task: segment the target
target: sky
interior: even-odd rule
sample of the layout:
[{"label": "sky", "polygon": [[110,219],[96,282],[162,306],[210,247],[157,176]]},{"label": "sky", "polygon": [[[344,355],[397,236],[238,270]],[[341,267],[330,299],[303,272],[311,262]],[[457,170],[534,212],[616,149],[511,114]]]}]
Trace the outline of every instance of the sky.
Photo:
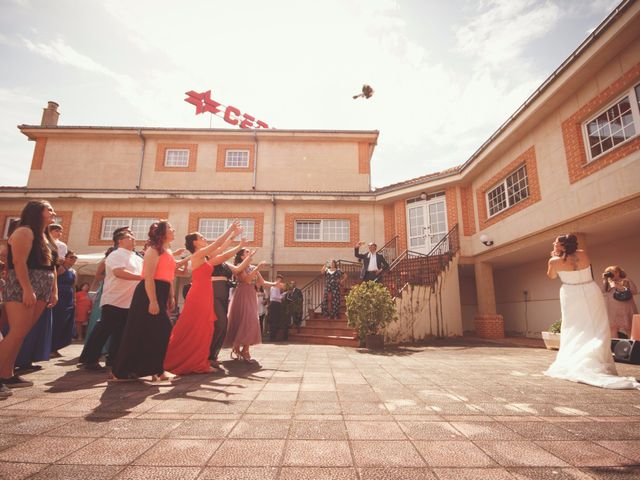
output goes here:
[{"label": "sky", "polygon": [[[59,103],[61,125],[204,128],[236,128],[209,114],[195,115],[195,108],[184,101],[186,91],[212,91],[211,97],[225,105],[232,105],[278,129],[380,130],[379,140],[372,159],[372,187],[381,187],[463,164],[607,16],[620,1],[616,0],[375,0],[134,0],[0,0],[0,186],[26,186],[34,144],[18,131],[17,124],[40,125],[42,110],[50,99]],[[366,82],[376,90],[371,99],[352,99]]]}]

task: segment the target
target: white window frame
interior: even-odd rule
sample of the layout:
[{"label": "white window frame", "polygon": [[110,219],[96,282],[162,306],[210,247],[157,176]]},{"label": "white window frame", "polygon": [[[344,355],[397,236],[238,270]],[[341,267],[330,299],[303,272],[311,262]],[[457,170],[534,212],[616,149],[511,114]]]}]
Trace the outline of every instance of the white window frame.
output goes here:
[{"label": "white window frame", "polygon": [[[167,168],[185,168],[189,166],[190,158],[190,149],[185,149],[172,148],[170,149],[166,149],[165,152],[164,166]],[[186,152],[186,159],[185,157]]]},{"label": "white window frame", "polygon": [[[639,135],[640,131],[640,99],[639,95],[640,91],[640,83],[631,87],[604,108],[584,122],[582,126],[582,133],[587,156],[587,163],[591,162],[612,151],[620,146],[625,144]],[[615,107],[626,98],[628,99],[632,116],[632,122],[635,132],[630,136],[619,143],[613,145],[596,155],[592,155],[591,146],[589,140],[589,131],[588,126],[597,120],[602,115]],[[610,128],[611,122],[607,122],[607,127]],[[622,131],[626,127],[623,124]],[[613,136],[608,137],[613,139]]]},{"label": "white window frame", "polygon": [[[522,164],[515,169],[500,182],[486,192],[485,195],[488,219],[499,214],[525,200],[531,195],[530,188],[528,181],[528,173],[526,168],[526,164]],[[524,171],[524,176],[523,180],[526,181],[526,196],[524,196],[515,201],[512,198],[514,192],[509,192],[508,180],[517,175],[520,171]],[[505,206],[491,214],[491,204],[490,197],[491,193],[501,188],[503,190],[505,197]],[[518,191],[519,194],[524,188]]]},{"label": "white window frame", "polygon": [[[307,219],[297,219],[294,223],[294,241],[299,242],[330,243],[344,243],[350,241],[351,227],[351,223],[350,219],[339,218],[329,219],[316,219],[311,218]],[[319,226],[318,230],[319,234],[319,238],[304,238],[299,235],[298,225],[303,223],[308,224],[318,224]],[[346,229],[340,228],[345,235],[341,238],[337,239],[331,238],[332,234],[330,229],[331,225],[330,222],[346,222]]]},{"label": "white window frame", "polygon": [[[212,241],[227,230],[232,223],[237,220],[243,227],[242,237],[246,238],[248,242],[253,242],[255,239],[255,219],[251,217],[241,218],[206,217],[198,219],[198,231],[205,236],[208,241]],[[203,221],[215,221],[224,222],[224,226],[219,235],[216,235],[211,238],[207,235],[208,228],[203,228]]]},{"label": "white window frame", "polygon": [[[251,153],[249,149],[227,149],[225,152],[225,168],[249,168],[250,164],[250,157]],[[242,162],[242,165],[240,162],[241,159],[237,158],[231,158],[229,157],[235,154],[246,154],[246,162]]]},{"label": "white window frame", "polygon": [[[134,236],[138,240],[143,240],[148,238],[148,233],[150,225],[158,220],[157,218],[145,217],[102,217],[100,240],[104,241],[113,239],[113,231],[118,228],[126,226],[130,227]],[[107,222],[112,222],[107,231]]]},{"label": "white window frame", "polygon": [[11,220],[20,220],[20,216],[8,216],[6,217],[5,218],[5,222],[3,230],[3,234],[2,238],[6,240],[7,238],[8,240],[8,231]]}]

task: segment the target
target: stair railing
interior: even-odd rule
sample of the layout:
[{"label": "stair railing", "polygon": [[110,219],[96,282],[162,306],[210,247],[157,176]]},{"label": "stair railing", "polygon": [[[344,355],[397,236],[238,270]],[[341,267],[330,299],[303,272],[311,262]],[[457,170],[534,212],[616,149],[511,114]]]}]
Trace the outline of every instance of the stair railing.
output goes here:
[{"label": "stair railing", "polygon": [[388,288],[393,297],[398,296],[407,284],[430,285],[435,283],[440,273],[449,263],[459,249],[458,225],[456,224],[432,249],[427,255],[408,250],[399,255],[391,264],[389,269],[382,273],[379,281]]}]

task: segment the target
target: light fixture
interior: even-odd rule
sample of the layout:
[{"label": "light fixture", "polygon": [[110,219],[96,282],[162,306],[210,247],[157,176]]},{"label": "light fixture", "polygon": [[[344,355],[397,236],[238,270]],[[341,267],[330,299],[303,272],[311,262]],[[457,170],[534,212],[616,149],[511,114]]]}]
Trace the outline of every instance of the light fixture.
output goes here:
[{"label": "light fixture", "polygon": [[480,236],[479,239],[485,246],[491,246],[495,243],[486,235],[484,234]]},{"label": "light fixture", "polygon": [[423,191],[420,195],[421,200],[426,200],[427,198],[427,194],[424,192]]}]

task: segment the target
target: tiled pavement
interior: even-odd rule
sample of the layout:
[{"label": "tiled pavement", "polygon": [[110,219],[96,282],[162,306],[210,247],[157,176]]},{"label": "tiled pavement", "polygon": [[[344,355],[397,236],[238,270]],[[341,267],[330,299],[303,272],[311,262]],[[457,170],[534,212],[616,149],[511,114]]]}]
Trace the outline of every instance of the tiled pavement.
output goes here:
[{"label": "tiled pavement", "polygon": [[[63,350],[64,357],[43,364],[45,369],[27,376],[37,385],[15,391],[13,396],[0,402],[0,478],[7,479],[255,479],[527,479],[640,478],[640,391],[609,391],[547,378],[540,374],[552,360],[555,352],[464,339],[397,348],[377,354],[350,348],[309,345],[261,345],[252,351],[262,366],[228,361],[228,376],[196,375],[161,384],[146,382],[107,384],[103,375],[76,370],[77,344]],[[640,366],[618,364],[620,374],[640,377]]]}]

